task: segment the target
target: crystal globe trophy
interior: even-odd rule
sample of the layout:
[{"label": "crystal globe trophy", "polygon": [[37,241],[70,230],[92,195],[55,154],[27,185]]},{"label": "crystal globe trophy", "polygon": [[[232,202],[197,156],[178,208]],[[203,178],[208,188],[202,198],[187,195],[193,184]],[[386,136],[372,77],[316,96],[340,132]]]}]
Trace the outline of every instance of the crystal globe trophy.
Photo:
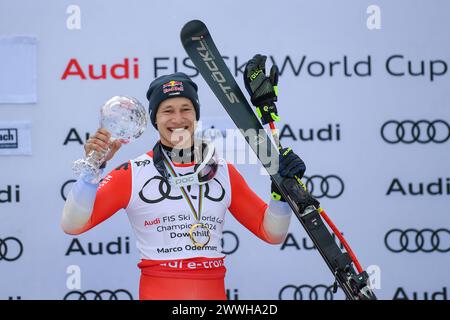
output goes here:
[{"label": "crystal globe trophy", "polygon": [[94,150],[89,153],[86,158],[76,160],[73,164],[73,170],[77,176],[92,183],[97,183],[101,178],[101,171],[100,167],[105,160],[111,148],[111,144],[116,140],[122,141],[120,143],[126,144],[135,140],[140,137],[145,130],[149,121],[149,117],[148,113],[142,104],[136,99],[132,97],[122,96],[115,96],[110,99],[101,107],[100,114],[100,127],[107,129],[111,136],[107,150],[100,152]]}]

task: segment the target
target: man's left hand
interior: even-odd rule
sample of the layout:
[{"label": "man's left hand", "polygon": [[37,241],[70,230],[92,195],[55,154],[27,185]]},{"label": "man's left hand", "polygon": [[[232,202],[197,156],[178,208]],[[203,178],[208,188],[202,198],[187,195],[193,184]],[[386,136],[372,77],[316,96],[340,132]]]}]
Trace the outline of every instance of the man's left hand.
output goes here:
[{"label": "man's left hand", "polygon": [[[291,148],[285,148],[280,150],[279,159],[279,166],[278,173],[283,177],[294,178],[299,181],[303,176],[306,170],[306,166],[302,159],[295,153],[293,152]],[[272,194],[272,198],[275,200],[285,201],[282,196],[276,185],[272,181],[271,190]]]}]

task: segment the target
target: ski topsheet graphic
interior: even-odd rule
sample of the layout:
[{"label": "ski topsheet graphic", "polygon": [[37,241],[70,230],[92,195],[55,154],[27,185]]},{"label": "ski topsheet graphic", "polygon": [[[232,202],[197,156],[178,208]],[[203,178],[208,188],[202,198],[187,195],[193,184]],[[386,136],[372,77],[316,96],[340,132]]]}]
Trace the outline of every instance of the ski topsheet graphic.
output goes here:
[{"label": "ski topsheet graphic", "polygon": [[[367,272],[363,271],[350,248],[346,246],[347,252],[342,252],[322,220],[321,215],[325,218],[328,224],[333,228],[334,226],[326,215],[322,208],[316,208],[307,201],[312,197],[300,182],[292,178],[283,178],[277,173],[278,165],[278,149],[272,141],[251,107],[217,49],[211,36],[205,24],[197,19],[186,23],[181,32],[181,41],[188,55],[204,79],[218,99],[270,175],[272,180],[276,185],[311,239],[335,278],[335,291],[338,285],[344,292],[347,298],[352,300],[377,299],[368,284],[369,278]],[[357,266],[358,274],[352,264],[352,262]]]},{"label": "ski topsheet graphic", "polygon": [[210,87],[245,138],[248,143],[258,156],[262,163],[269,173],[276,173],[276,168],[278,164],[278,151],[271,142],[258,118],[256,118],[252,109],[237,83],[219,53],[205,25],[201,21],[194,20],[185,25],[181,33],[181,40],[183,45],[194,64]]}]

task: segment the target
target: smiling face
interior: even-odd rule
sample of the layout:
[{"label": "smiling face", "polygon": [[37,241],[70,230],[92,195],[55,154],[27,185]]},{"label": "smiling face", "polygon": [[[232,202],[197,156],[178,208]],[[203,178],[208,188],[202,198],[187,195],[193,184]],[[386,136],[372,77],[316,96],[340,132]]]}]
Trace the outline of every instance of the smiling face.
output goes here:
[{"label": "smiling face", "polygon": [[192,102],[190,99],[183,97],[176,97],[163,100],[159,106],[156,116],[156,122],[158,131],[160,135],[161,143],[167,146],[178,149],[187,148],[192,147],[194,140],[193,141],[196,118],[196,113]]}]

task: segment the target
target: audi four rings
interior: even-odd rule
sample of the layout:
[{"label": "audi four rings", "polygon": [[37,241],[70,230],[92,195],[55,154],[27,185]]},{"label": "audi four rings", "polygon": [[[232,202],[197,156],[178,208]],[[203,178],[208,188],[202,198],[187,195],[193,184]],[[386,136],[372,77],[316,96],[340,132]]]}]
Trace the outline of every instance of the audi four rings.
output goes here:
[{"label": "audi four rings", "polygon": [[[170,196],[171,190],[171,186],[165,179],[160,176],[155,176],[148,180],[143,186],[140,192],[139,191],[139,196],[141,200],[147,203],[157,203],[165,199],[174,200],[182,199],[182,196]],[[219,202],[222,200],[225,195],[225,191],[221,183],[215,178],[209,182],[212,184],[214,180],[221,188],[221,194],[216,197],[210,195],[210,188],[209,183],[205,185],[205,190],[204,195],[205,199],[208,199],[212,201]],[[160,197],[153,199],[149,199],[145,194],[145,190],[150,182],[155,181],[155,180],[159,181],[158,188],[159,194],[160,192]],[[190,186],[187,186],[188,192],[190,191]],[[193,196],[194,200],[197,197]]]},{"label": "audi four rings", "polygon": [[[67,195],[66,188],[70,185],[76,182],[76,180],[72,179],[67,181],[62,185],[62,186],[60,190],[60,194],[63,200],[66,201],[67,199]],[[67,189],[70,191],[70,190],[72,186],[69,186],[71,187]]]},{"label": "audi four rings", "polygon": [[130,292],[124,289],[119,289],[114,291],[110,290],[106,290],[94,291],[95,290],[77,291],[78,290],[71,291],[64,296],[63,300],[134,300]]},{"label": "audi four rings", "polygon": [[446,253],[450,251],[450,229],[441,228],[436,230],[425,228],[421,230],[411,228],[406,230],[396,229],[389,230],[385,236],[384,240],[386,248],[390,251],[395,253],[404,252],[414,253],[419,251],[428,253],[435,252]]},{"label": "audi four rings", "polygon": [[290,284],[292,285],[287,285],[283,287],[280,291],[278,296],[279,300],[334,300],[333,286],[327,286],[322,284],[313,286],[309,285],[303,285],[297,286]]},{"label": "audi four rings", "polygon": [[4,260],[5,261],[10,261],[8,262],[14,261],[20,258],[23,252],[23,246],[22,242],[18,239],[14,237],[8,237],[4,239],[0,239],[0,261]]},{"label": "audi four rings", "polygon": [[450,137],[450,126],[445,120],[433,120],[435,121],[421,120],[416,121],[408,120],[400,121],[392,120],[385,122],[381,128],[381,135],[384,141],[388,143],[393,144],[401,142],[406,144],[410,144],[415,142],[424,144],[432,142],[437,143],[444,143],[448,141]]},{"label": "audi four rings", "polygon": [[306,187],[313,196],[317,198],[321,198],[325,197],[330,198],[336,198],[342,195],[344,191],[344,183],[342,179],[336,175],[329,175],[325,176],[317,175],[310,176],[304,176],[305,182]]},{"label": "audi four rings", "polygon": [[230,231],[223,231],[223,236],[221,240],[222,252],[224,254],[230,255],[237,251],[239,247],[239,239],[237,235],[234,232]]}]

